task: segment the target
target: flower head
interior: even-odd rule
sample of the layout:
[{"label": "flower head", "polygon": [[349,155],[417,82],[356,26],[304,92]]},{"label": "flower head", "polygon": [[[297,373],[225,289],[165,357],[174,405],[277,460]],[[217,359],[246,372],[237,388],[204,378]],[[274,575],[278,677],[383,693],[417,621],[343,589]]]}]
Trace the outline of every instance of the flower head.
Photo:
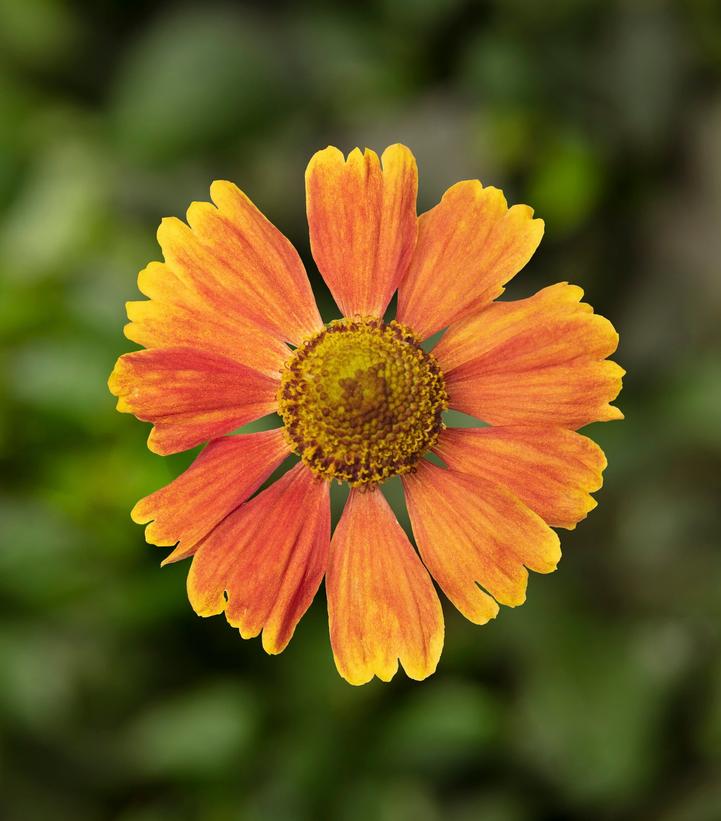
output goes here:
[{"label": "flower head", "polygon": [[[409,677],[422,680],[436,669],[443,643],[443,614],[431,576],[465,617],[481,625],[497,615],[500,604],[515,606],[524,601],[528,572],[551,573],[561,556],[555,527],[572,528],[593,508],[606,463],[602,450],[576,430],[591,422],[623,418],[611,403],[620,391],[623,370],[609,359],[619,339],[611,324],[581,301],[582,290],[566,283],[555,284],[524,300],[497,302],[507,282],[525,266],[541,240],[543,224],[527,206],[508,206],[500,190],[469,180],[452,185],[435,208],[416,216],[417,170],[411,151],[397,144],[381,155],[328,148],[314,155],[305,174],[312,255],[344,318],[323,326],[302,262],[290,243],[231,182],[214,182],[211,203],[192,203],[184,222],[166,218],[157,231],[165,262],[151,262],[138,277],[147,300],[128,303],[127,337],[145,348],[120,357],[108,382],[119,409],[154,424],[147,444],[155,453],[170,454],[208,442],[188,471],[134,506],[133,520],[146,525],[147,542],[174,547],[163,563],[192,557],[187,590],[193,609],[202,616],[223,613],[245,638],[260,635],[268,653],[282,652],[325,577],[332,649],[339,673],[353,684],[392,677],[401,663]],[[418,553],[396,519],[378,486],[400,474]],[[331,536],[329,484],[334,479],[352,487],[340,521]],[[281,415],[283,428],[229,436],[235,429],[274,411]],[[478,417],[487,427],[446,429],[443,413],[448,407]],[[301,459],[267,489],[258,490],[292,452]],[[420,343],[444,328],[446,332],[430,354]],[[397,290],[397,319],[386,323],[382,317]],[[431,451],[441,458],[443,467],[424,458]]]}]

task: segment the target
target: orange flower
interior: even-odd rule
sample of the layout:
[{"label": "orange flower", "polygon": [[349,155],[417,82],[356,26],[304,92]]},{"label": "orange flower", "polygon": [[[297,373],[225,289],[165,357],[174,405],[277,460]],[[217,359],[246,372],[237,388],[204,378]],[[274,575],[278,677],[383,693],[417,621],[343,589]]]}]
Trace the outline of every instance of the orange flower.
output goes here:
[{"label": "orange flower", "polygon": [[[187,591],[194,610],[203,617],[220,613],[246,638],[260,635],[266,652],[282,652],[325,577],[333,654],[340,674],[352,684],[393,677],[400,661],[409,677],[422,680],[436,669],[443,643],[443,615],[432,577],[465,617],[480,625],[497,615],[499,604],[514,606],[524,601],[528,572],[551,573],[561,556],[555,527],[572,528],[596,505],[589,493],[600,489],[606,460],[598,445],[575,431],[590,422],[624,418],[610,402],[619,394],[623,369],[608,360],[619,340],[611,324],[582,302],[580,288],[561,282],[519,301],[494,302],[510,279],[528,262],[543,235],[543,224],[526,205],[508,207],[502,192],[477,181],[459,182],[427,213],[416,217],[417,169],[410,150],[395,144],[381,155],[356,149],[346,158],[332,146],[313,155],[305,176],[312,256],[345,318],[323,326],[302,262],[291,244],[231,182],[214,182],[211,203],[192,203],[185,223],[170,217],[157,231],[165,262],[153,262],[139,275],[139,287],[149,300],[128,303],[127,337],[146,349],[121,356],[108,382],[119,409],[154,424],[147,444],[154,453],[170,454],[209,442],[190,468],[173,482],[138,502],[131,514],[151,543],[175,547],[163,563],[193,556]],[[402,476],[417,554],[377,486],[393,475]],[[329,485],[333,478],[351,485],[349,500],[331,539]],[[283,429],[228,436],[236,428],[275,411],[283,418]],[[489,427],[446,429],[442,414],[448,407],[476,416]],[[301,460],[267,489],[256,492],[291,452]],[[398,292],[398,321],[382,320],[394,292]],[[447,331],[431,354],[419,344],[443,328]],[[433,450],[446,467],[422,458]]]}]

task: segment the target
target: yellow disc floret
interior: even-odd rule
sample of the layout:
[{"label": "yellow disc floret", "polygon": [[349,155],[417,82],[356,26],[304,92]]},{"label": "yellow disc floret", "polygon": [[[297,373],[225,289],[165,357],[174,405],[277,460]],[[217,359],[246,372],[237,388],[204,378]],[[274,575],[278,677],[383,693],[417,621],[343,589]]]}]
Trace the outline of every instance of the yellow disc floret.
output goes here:
[{"label": "yellow disc floret", "polygon": [[283,372],[279,394],[279,410],[293,449],[316,475],[347,482],[352,486],[380,483],[393,476],[411,471],[422,455],[434,445],[443,426],[442,413],[449,405],[444,378],[434,357],[423,350],[413,333],[406,327],[394,321],[387,324],[376,318],[347,318],[332,322],[322,331],[304,342],[294,353]]}]

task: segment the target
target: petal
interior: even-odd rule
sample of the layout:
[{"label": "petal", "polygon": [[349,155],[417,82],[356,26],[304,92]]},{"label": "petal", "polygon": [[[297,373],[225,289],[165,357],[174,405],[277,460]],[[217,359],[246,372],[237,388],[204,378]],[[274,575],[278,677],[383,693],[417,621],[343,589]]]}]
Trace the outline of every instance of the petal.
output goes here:
[{"label": "petal", "polygon": [[471,477],[421,461],[417,472],[403,477],[406,499],[413,530],[421,556],[431,574],[458,609],[471,621],[482,625],[498,613],[498,603],[513,606],[524,603],[528,568],[541,573],[553,572],[560,557],[559,538],[544,522],[514,495],[497,484],[478,477]]},{"label": "petal", "polygon": [[232,312],[224,311],[186,284],[165,263],[151,262],[138,276],[139,289],[151,299],[126,303],[129,323],[125,328],[125,335],[133,341],[147,348],[184,347],[219,354],[270,375],[277,375],[290,355],[290,350],[279,338]]},{"label": "petal", "polygon": [[273,412],[277,406],[276,397],[279,381],[219,355],[182,348],[168,348],[137,351],[120,356],[108,381],[111,393],[118,397],[117,410],[133,413],[138,419],[154,423],[147,445],[154,453],[167,454],[182,451],[231,431],[239,426]]},{"label": "petal", "polygon": [[327,565],[330,530],[329,484],[316,479],[301,462],[260,494],[231,514],[207,537],[194,556],[188,578],[188,593],[190,602],[197,615],[210,616],[224,612],[229,623],[239,629],[243,638],[255,637],[263,631],[263,646],[267,653],[280,653],[290,640],[297,624],[316,594]]},{"label": "petal", "polygon": [[442,433],[435,450],[448,466],[453,470],[496,483],[508,489],[551,526],[573,529],[597,503],[589,494],[602,486],[602,473],[607,463],[602,450],[587,437],[566,429],[516,426],[469,429],[447,429]]},{"label": "petal", "polygon": [[433,351],[444,373],[452,408],[474,415],[494,425],[546,425],[578,428],[591,422],[624,418],[622,412],[609,404],[620,392],[623,369],[614,362],[604,361],[617,347],[618,335],[608,320],[594,313],[590,305],[579,303],[584,291],[566,283],[560,283],[540,291],[530,298],[511,302],[497,302],[449,329]]},{"label": "petal", "polygon": [[305,270],[299,256],[291,244],[233,183],[217,180],[211,187],[211,196],[216,206],[206,202],[194,202],[187,211],[189,226],[175,218],[164,219],[158,231],[158,238],[167,264],[181,281],[221,316],[257,323],[279,339],[297,344],[323,327]]},{"label": "petal", "polygon": [[439,330],[477,310],[501,294],[506,283],[525,266],[540,242],[544,228],[543,220],[533,218],[533,210],[526,205],[515,205],[509,209],[501,191],[493,187],[484,188],[478,180],[460,182],[448,189],[437,206],[420,216],[417,245],[406,276],[399,289],[398,320],[408,325],[422,338],[427,338]]},{"label": "petal", "polygon": [[366,492],[352,490],[333,538],[326,584],[329,614],[331,642],[337,667],[344,679],[355,685],[366,683],[375,675],[388,682],[397,671],[399,659],[409,677],[420,681],[435,671],[443,645],[443,618],[440,603],[430,578],[380,491]]},{"label": "petal", "polygon": [[317,265],[343,315],[369,315],[381,317],[407,269],[416,242],[417,228],[416,212],[417,172],[415,160],[409,149],[401,145],[393,145],[385,150],[380,161],[376,153],[367,149],[364,154],[358,149],[353,150],[346,161],[338,148],[329,147],[313,155],[306,172],[306,200],[312,252]]},{"label": "petal", "polygon": [[283,428],[255,433],[226,437],[212,441],[200,454],[190,467],[171,483],[140,500],[132,510],[131,517],[137,524],[146,524],[145,537],[148,542],[158,545],[179,545],[164,561],[163,565],[184,558],[196,551],[197,545],[217,524],[249,498],[290,453]]}]

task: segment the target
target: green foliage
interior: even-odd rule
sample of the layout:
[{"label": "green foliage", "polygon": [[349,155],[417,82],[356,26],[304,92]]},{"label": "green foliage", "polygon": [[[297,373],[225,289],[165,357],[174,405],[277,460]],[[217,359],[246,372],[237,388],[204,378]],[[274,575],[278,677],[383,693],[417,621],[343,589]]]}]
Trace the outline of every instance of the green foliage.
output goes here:
[{"label": "green foliage", "polygon": [[[710,821],[721,817],[721,595],[721,460],[720,407],[721,19],[715,2],[500,2],[380,0],[365,4],[169,4],[0,0],[0,761],[0,817],[13,821],[132,821],[235,820],[524,821],[539,819]],[[382,148],[396,140],[410,144],[420,164],[421,208],[431,207],[455,180],[475,177],[503,187],[511,202],[528,202],[546,222],[546,239],[532,263],[508,288],[512,299],[559,280],[574,281],[622,333],[618,360],[629,370],[621,403],[626,422],[592,428],[610,461],[598,508],[576,531],[562,534],[565,558],[554,576],[530,578],[528,604],[479,629],[446,607],[446,647],[439,672],[422,685],[403,678],[352,689],[333,670],[322,594],[281,657],[266,657],[257,641],[244,642],[222,619],[199,620],[185,601],[185,563],[159,570],[164,549],[148,546],[128,515],[134,501],[177,476],[193,454],[161,459],[145,450],[145,426],[117,412],[104,383],[118,354],[134,346],[122,337],[125,300],[136,299],[135,273],[160,254],[153,237],[159,220],[206,196],[212,178],[234,179],[301,249],[327,320],[337,315],[309,257],[302,176],[310,153],[329,144]],[[399,482],[385,488],[407,527]],[[337,488],[333,499],[336,519],[345,495]]]}]

